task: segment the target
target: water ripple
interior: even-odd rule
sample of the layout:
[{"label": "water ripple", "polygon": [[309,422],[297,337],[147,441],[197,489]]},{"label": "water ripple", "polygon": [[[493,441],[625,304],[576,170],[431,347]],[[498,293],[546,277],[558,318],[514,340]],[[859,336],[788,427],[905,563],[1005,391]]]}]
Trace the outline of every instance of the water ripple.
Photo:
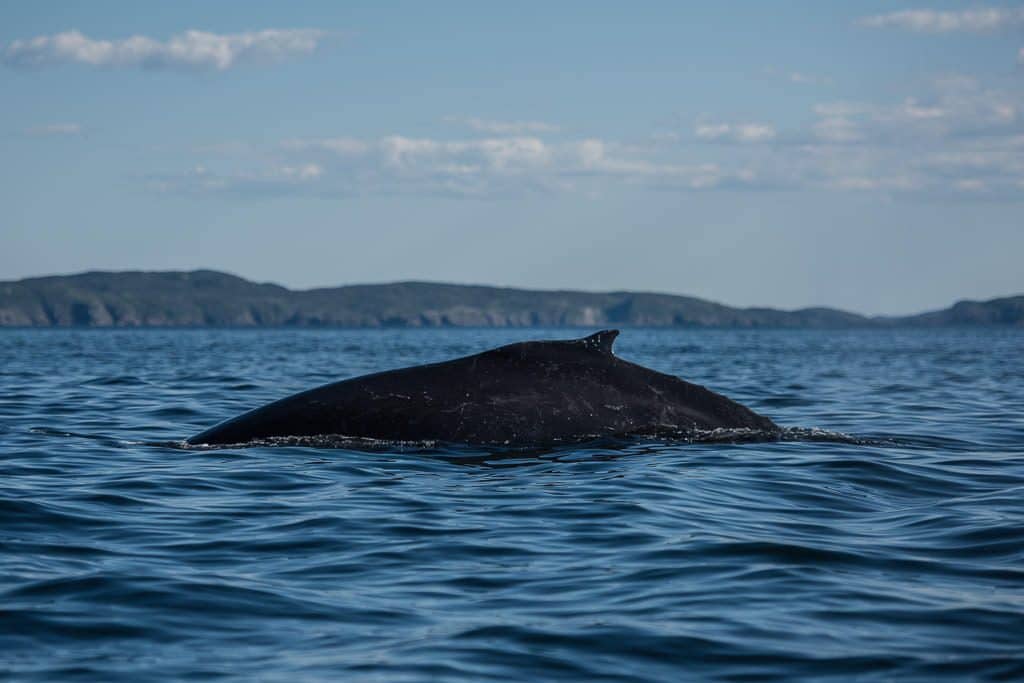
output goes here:
[{"label": "water ripple", "polygon": [[508,450],[334,439],[273,441],[218,449],[185,447],[182,438],[241,410],[330,379],[456,355],[530,336],[561,337],[576,332],[491,330],[115,331],[0,331],[0,467],[0,667],[13,680],[481,681],[547,680],[621,681],[849,679],[864,680],[1024,679],[1024,399],[1023,331],[991,330],[832,332],[630,330],[619,339],[620,355],[718,389],[789,425],[781,434],[709,433],[679,439],[605,439],[558,448]]}]

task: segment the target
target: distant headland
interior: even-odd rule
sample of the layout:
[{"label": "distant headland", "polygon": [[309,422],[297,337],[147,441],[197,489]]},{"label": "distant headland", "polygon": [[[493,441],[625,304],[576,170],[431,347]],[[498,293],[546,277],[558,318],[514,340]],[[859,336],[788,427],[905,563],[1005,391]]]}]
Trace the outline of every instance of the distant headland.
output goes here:
[{"label": "distant headland", "polygon": [[901,317],[869,317],[830,308],[783,310],[768,308],[737,308],[687,296],[638,292],[545,291],[423,282],[359,285],[294,291],[275,284],[255,283],[220,271],[200,270],[187,272],[92,272],[0,282],[0,326],[9,327],[442,327],[581,327],[626,326],[700,328],[855,328],[969,326],[1024,326],[1024,295],[981,301],[961,301],[946,309]]}]

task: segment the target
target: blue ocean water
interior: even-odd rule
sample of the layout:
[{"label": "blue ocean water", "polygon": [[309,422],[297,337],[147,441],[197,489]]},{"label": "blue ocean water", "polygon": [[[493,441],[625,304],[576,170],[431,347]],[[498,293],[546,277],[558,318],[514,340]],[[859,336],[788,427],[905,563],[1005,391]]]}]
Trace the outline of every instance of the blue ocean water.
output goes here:
[{"label": "blue ocean water", "polygon": [[6,330],[0,334],[0,675],[9,680],[511,681],[850,680],[1024,679],[1024,330],[960,330],[822,331],[625,330],[615,346],[620,356],[712,387],[785,425],[843,433],[766,443],[605,442],[547,451],[515,452],[445,447],[383,446],[373,451],[300,446],[185,450],[174,443],[222,419],[286,394],[347,376],[463,355],[521,339],[576,337],[582,330],[310,330],[168,331]]}]

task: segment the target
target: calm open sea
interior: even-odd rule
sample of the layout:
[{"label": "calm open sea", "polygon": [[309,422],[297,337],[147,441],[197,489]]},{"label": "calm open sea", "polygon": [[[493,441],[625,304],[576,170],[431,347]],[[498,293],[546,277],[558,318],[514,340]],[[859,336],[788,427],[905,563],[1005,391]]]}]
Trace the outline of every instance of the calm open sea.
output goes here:
[{"label": "calm open sea", "polygon": [[615,346],[620,356],[716,389],[787,426],[821,428],[846,434],[764,443],[597,443],[554,451],[510,453],[446,447],[356,450],[298,447],[185,450],[172,442],[264,402],[338,378],[463,355],[522,339],[580,337],[583,331],[536,330],[268,331],[153,331],[5,330],[0,338],[0,677],[11,680],[487,681],[676,681],[692,679],[1017,680],[1024,678],[1024,330],[860,331],[624,331]]}]

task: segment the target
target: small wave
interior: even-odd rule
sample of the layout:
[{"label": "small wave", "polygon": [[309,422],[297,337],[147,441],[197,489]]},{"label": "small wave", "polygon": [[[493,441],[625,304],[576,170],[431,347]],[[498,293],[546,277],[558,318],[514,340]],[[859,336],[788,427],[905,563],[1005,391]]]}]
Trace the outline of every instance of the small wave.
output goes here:
[{"label": "small wave", "polygon": [[89,434],[82,432],[76,432],[63,429],[55,429],[51,427],[30,427],[29,432],[33,434],[40,434],[44,436],[55,436],[61,438],[78,438],[87,439],[115,447],[123,445],[139,445],[140,441],[131,441],[116,437],[103,434]]},{"label": "small wave", "polygon": [[[441,680],[544,680],[663,683],[689,678],[713,680],[1024,680],[1024,533],[1020,501],[1024,486],[1024,375],[1019,366],[1022,331],[897,333],[635,330],[624,336],[623,356],[740,397],[784,427],[776,431],[734,430],[599,436],[577,442],[515,447],[324,437],[271,439],[224,447],[192,446],[180,440],[214,413],[227,415],[321,381],[450,357],[521,337],[514,330],[10,332],[0,335],[4,395],[0,399],[0,668],[14,680]],[[707,363],[687,363],[681,354],[700,353]]]},{"label": "small wave", "polygon": [[82,386],[107,386],[118,387],[141,386],[149,384],[149,382],[141,378],[134,375],[116,375],[112,376],[99,376],[84,381],[79,384]]},{"label": "small wave", "polygon": [[870,446],[878,446],[893,445],[894,441],[890,439],[853,435],[826,429],[814,427],[807,428],[803,427],[787,427],[782,429],[779,435],[779,441],[800,442],[818,442]]}]

